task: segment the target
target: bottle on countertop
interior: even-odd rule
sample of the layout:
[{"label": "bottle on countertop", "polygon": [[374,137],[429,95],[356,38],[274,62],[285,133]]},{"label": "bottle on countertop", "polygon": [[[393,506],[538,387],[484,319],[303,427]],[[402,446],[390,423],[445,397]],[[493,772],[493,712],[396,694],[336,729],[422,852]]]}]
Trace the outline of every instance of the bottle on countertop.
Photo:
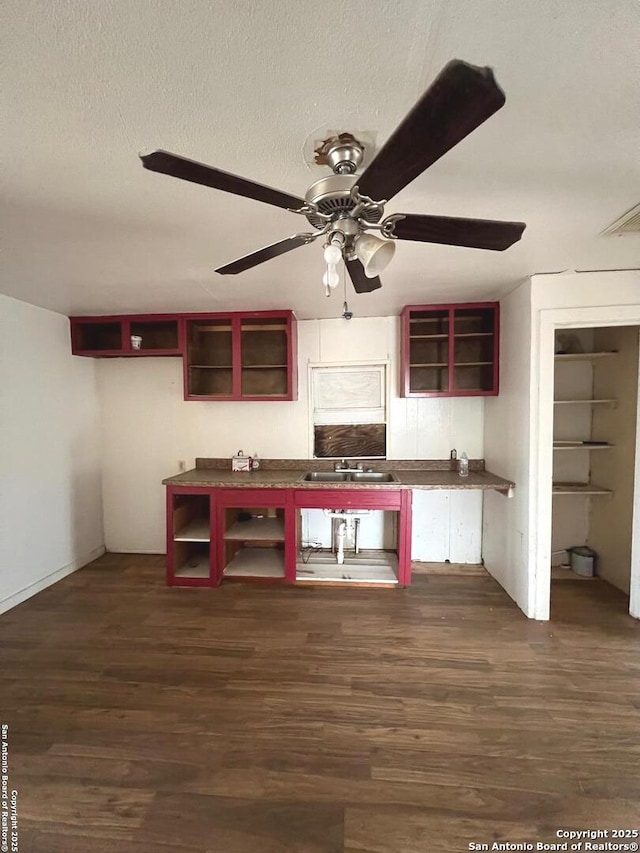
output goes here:
[{"label": "bottle on countertop", "polygon": [[260,461],[257,453],[254,453],[253,458],[252,467],[253,471],[259,469],[260,465]]},{"label": "bottle on countertop", "polygon": [[464,451],[458,459],[457,462],[458,473],[460,477],[467,477],[469,473],[469,461],[466,453]]}]

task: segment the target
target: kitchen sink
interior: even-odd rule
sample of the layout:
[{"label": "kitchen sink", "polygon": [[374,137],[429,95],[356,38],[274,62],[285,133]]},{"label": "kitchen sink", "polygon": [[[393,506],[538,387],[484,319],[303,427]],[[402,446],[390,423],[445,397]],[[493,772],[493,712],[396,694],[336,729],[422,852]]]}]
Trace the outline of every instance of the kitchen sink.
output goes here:
[{"label": "kitchen sink", "polygon": [[301,479],[305,481],[318,482],[344,482],[349,480],[350,476],[348,473],[338,472],[307,472]]},{"label": "kitchen sink", "polygon": [[393,474],[385,472],[355,472],[350,474],[351,481],[356,482],[381,483],[382,482],[397,482],[397,478]]},{"label": "kitchen sink", "polygon": [[342,482],[365,483],[376,483],[397,482],[397,478],[392,474],[385,472],[330,472],[325,471],[321,472],[308,472],[299,479],[308,482]]}]

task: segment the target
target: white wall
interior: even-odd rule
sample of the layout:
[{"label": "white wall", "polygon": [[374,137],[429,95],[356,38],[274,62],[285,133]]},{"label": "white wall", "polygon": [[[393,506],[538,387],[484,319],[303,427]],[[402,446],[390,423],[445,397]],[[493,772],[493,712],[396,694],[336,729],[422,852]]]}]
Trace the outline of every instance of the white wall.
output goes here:
[{"label": "white wall", "polygon": [[[180,459],[192,468],[196,456],[230,457],[239,449],[265,457],[306,459],[311,457],[308,387],[308,364],[371,361],[389,362],[390,392],[388,458],[447,458],[454,447],[474,458],[483,456],[484,398],[398,399],[399,318],[393,317],[304,321],[298,322],[299,400],[287,403],[251,402],[184,402],[181,359],[144,358],[128,359],[106,359],[97,363],[99,391],[102,404],[104,433],[103,462],[104,466],[103,493],[107,549],[126,552],[165,552],[164,489],[160,480],[177,472]],[[478,561],[482,503],[478,493],[467,505],[455,500],[442,518],[452,545],[449,549],[461,561]],[[414,520],[414,559],[437,560],[435,543],[426,536],[420,524],[420,505],[434,500],[433,493],[415,493],[418,515]],[[460,511],[466,515],[468,530],[460,534]]]},{"label": "white wall", "polygon": [[511,500],[496,492],[484,492],[483,543],[482,547],[485,566],[524,611],[528,613],[530,533],[528,514],[529,506],[528,495],[530,476],[529,456],[531,413],[530,373],[531,311],[530,305],[531,289],[530,282],[525,282],[501,300],[500,393],[498,397],[487,399],[485,407],[485,443],[484,454],[487,467],[491,472],[512,480],[517,484]]},{"label": "white wall", "polygon": [[0,612],[15,605],[103,553],[99,411],[94,362],[71,356],[68,318],[0,294]]}]

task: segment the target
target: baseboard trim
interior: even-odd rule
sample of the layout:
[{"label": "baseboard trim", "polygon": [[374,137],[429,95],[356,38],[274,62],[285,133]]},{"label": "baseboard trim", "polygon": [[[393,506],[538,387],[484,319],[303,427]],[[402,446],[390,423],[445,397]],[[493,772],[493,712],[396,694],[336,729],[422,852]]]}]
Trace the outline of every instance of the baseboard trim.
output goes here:
[{"label": "baseboard trim", "polygon": [[73,561],[52,573],[30,584],[17,592],[12,594],[5,598],[0,600],[0,614],[9,610],[86,565],[104,554],[105,550],[105,546],[99,546],[78,559]]},{"label": "baseboard trim", "polygon": [[482,564],[451,563],[424,561],[412,561],[412,575],[446,575],[451,576],[455,575],[464,576],[474,576],[487,577],[489,573]]},{"label": "baseboard trim", "polygon": [[142,550],[134,549],[118,549],[108,548],[107,553],[120,554],[152,555],[166,555],[166,550],[152,550],[146,549]]}]

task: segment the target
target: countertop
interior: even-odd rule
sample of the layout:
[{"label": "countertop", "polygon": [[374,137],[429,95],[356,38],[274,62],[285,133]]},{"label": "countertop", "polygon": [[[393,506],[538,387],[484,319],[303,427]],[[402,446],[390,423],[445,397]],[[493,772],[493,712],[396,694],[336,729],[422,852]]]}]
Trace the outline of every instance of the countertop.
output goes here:
[{"label": "countertop", "polygon": [[395,475],[397,482],[372,483],[338,482],[307,482],[301,479],[308,471],[333,470],[333,466],[319,460],[285,460],[281,468],[273,466],[275,460],[265,461],[258,470],[249,472],[231,472],[229,460],[225,460],[228,467],[224,468],[217,466],[198,467],[162,480],[165,485],[196,487],[269,488],[330,489],[359,489],[390,490],[407,488],[416,489],[471,489],[507,491],[514,486],[513,482],[486,471],[481,460],[471,460],[469,476],[462,479],[452,467],[449,460],[425,460],[421,466],[415,462],[385,460],[378,463],[375,459],[364,465],[378,471],[388,471]]}]

